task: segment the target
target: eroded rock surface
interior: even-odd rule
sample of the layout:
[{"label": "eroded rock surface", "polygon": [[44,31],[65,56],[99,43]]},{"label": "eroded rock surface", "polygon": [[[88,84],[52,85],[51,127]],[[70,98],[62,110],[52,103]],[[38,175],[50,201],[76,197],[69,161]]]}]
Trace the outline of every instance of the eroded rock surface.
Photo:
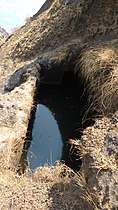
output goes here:
[{"label": "eroded rock surface", "polygon": [[0,27],[0,45],[2,45],[8,37],[10,35],[5,31],[6,30]]},{"label": "eroded rock surface", "polygon": [[29,122],[30,114],[33,104],[33,99],[36,85],[36,81],[35,77],[33,77],[19,87],[16,87],[12,92],[0,95],[0,165],[5,166],[5,168],[14,168],[18,166],[22,152],[23,146],[27,131],[28,124]]},{"label": "eroded rock surface", "polygon": [[96,120],[94,125],[91,127],[86,128],[83,134],[82,139],[77,141],[73,142],[76,146],[76,147],[83,158],[82,159],[82,164],[81,171],[84,175],[88,185],[91,193],[93,194],[94,200],[95,201],[96,199],[96,205],[98,201],[98,209],[117,209],[118,205],[118,112],[116,112],[113,116]]}]

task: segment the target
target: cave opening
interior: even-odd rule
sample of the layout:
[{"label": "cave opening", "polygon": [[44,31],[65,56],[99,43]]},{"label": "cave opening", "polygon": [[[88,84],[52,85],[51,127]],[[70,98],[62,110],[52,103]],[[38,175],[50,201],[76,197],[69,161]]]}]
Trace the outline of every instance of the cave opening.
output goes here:
[{"label": "cave opening", "polygon": [[34,170],[37,167],[43,166],[46,164],[51,165],[55,165],[58,160],[63,162],[75,171],[79,171],[81,164],[81,159],[76,155],[76,151],[71,152],[71,146],[72,145],[68,144],[69,139],[80,139],[84,128],[91,125],[93,123],[92,120],[83,123],[83,117],[86,109],[85,108],[87,104],[87,98],[86,94],[83,94],[84,90],[84,86],[81,80],[78,75],[74,74],[74,71],[65,71],[63,77],[61,84],[59,85],[50,84],[50,85],[42,83],[38,85],[37,97],[37,102],[35,112],[33,111],[31,115],[31,120],[30,120],[28,129],[27,136],[24,146],[22,155],[21,160],[22,165],[29,165],[30,168]]}]

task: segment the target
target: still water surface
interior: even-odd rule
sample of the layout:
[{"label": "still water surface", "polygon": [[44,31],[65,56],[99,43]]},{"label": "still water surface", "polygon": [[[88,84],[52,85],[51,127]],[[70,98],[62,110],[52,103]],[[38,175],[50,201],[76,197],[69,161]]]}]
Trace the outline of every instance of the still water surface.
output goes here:
[{"label": "still water surface", "polygon": [[61,136],[57,122],[54,117],[54,115],[45,105],[39,104],[38,103],[37,107],[33,129],[32,134],[32,143],[30,148],[28,152],[28,157],[31,167],[32,168],[36,168],[40,163],[40,165],[49,164],[54,164],[56,160],[60,160],[62,155],[62,149],[63,145]]},{"label": "still water surface", "polygon": [[38,102],[36,110],[35,117],[32,130],[32,140],[29,148],[27,154],[27,159],[29,163],[31,169],[34,169],[39,166],[43,166],[45,164],[49,164],[54,165],[57,160],[64,160],[67,165],[76,170],[81,162],[75,159],[77,159],[75,155],[70,154],[70,147],[66,142],[71,138],[80,138],[80,133],[78,128],[81,128],[81,122],[80,124],[82,113],[81,114],[82,107],[82,103],[80,99],[81,94],[80,90],[77,85],[77,80],[73,78],[69,78],[69,80],[65,85],[65,81],[61,86],[40,86],[39,91]]}]

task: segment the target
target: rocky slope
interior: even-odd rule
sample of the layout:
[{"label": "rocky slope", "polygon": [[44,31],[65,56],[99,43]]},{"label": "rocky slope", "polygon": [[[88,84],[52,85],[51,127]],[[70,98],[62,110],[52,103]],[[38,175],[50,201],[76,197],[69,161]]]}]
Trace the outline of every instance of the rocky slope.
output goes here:
[{"label": "rocky slope", "polygon": [[[87,189],[84,197],[90,201],[95,209],[117,209],[118,197],[117,199],[118,185],[118,157],[117,153],[118,141],[118,54],[118,40],[117,36],[118,32],[117,22],[118,18],[118,5],[117,0],[110,1],[100,0],[86,0],[47,0],[45,4],[38,13],[28,20],[26,24],[11,35],[0,49],[0,107],[1,115],[0,128],[1,134],[0,139],[3,153],[1,159],[1,164],[5,163],[5,168],[13,168],[17,166],[22,152],[23,144],[27,130],[29,115],[33,102],[33,98],[36,85],[36,80],[41,80],[42,76],[45,82],[57,82],[59,78],[57,75],[63,77],[64,71],[68,70],[69,66],[72,66],[72,70],[76,72],[81,78],[87,91],[88,99],[88,106],[84,118],[87,119],[87,113],[97,110],[98,117],[96,117],[94,126],[87,128],[83,131],[83,135],[81,141],[70,142],[79,149],[79,153],[82,157],[81,177],[79,176],[78,180],[84,177],[86,188],[82,184],[83,190]],[[13,133],[11,128],[15,128]],[[19,102],[22,97],[22,103]],[[82,194],[78,196],[82,197]],[[6,113],[5,115],[1,113]]]}]

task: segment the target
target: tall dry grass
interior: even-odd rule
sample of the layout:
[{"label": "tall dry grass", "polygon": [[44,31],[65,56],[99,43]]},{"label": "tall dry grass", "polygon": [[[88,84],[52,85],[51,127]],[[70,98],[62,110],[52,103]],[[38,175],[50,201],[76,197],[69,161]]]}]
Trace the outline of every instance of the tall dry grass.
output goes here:
[{"label": "tall dry grass", "polygon": [[118,108],[118,50],[114,48],[103,47],[99,47],[97,48],[91,48],[85,51],[83,51],[79,59],[78,59],[75,71],[78,72],[80,69],[80,73],[86,84],[86,88],[88,92],[89,98],[88,96],[89,109],[96,110],[100,113],[105,114],[111,113],[115,112]]}]

